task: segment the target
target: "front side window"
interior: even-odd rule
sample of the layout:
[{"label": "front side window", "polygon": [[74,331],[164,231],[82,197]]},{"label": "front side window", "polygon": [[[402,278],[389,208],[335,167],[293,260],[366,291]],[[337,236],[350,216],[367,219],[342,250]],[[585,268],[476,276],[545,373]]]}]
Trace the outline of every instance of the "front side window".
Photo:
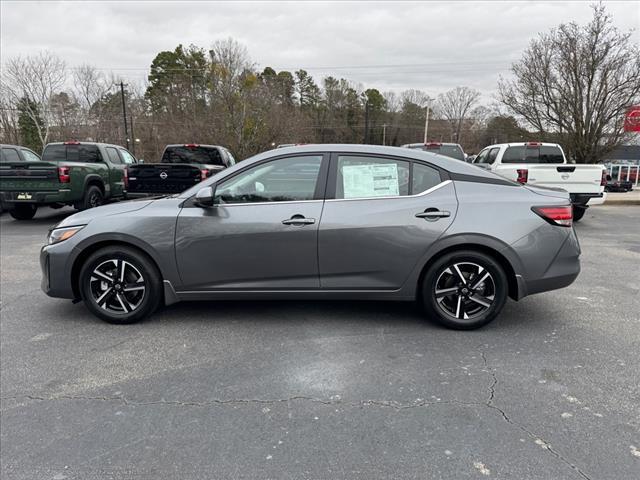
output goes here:
[{"label": "front side window", "polygon": [[226,204],[314,200],[321,165],[323,158],[322,154],[305,156],[289,157],[263,163],[247,169],[227,180],[223,180],[216,188],[216,198],[219,203]]},{"label": "front side window", "polygon": [[475,157],[474,163],[480,164],[487,163],[488,155],[489,155],[489,151],[490,150],[486,149],[482,151],[481,151],[476,158]]},{"label": "front side window", "polygon": [[486,159],[486,163],[488,164],[492,164],[494,163],[496,159],[500,149],[498,148],[494,148],[489,151],[488,157],[487,155]]},{"label": "front side window", "polygon": [[40,157],[36,154],[30,150],[26,149],[22,149],[22,152],[24,157],[26,161],[31,162],[36,162],[40,161]]},{"label": "front side window", "polygon": [[374,157],[343,155],[338,157],[336,193],[335,199],[364,198],[403,196],[409,194],[409,169],[410,165],[408,161]]},{"label": "front side window", "polygon": [[131,153],[124,149],[120,149],[120,153],[122,156],[124,163],[128,165],[135,164],[136,160],[135,159]]},{"label": "front side window", "polygon": [[122,162],[118,154],[116,149],[112,147],[107,147],[106,149],[109,160],[112,164],[122,164]]}]

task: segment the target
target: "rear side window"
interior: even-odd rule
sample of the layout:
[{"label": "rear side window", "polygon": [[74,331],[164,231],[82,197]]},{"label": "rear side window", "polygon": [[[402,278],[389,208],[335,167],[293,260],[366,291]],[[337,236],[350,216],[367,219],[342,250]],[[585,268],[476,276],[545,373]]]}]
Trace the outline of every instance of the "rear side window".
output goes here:
[{"label": "rear side window", "polygon": [[204,147],[200,146],[179,146],[175,147],[167,147],[163,154],[162,163],[185,164],[204,164],[224,166],[224,163],[221,155],[217,148]]},{"label": "rear side window", "polygon": [[80,162],[95,163],[102,162],[103,160],[98,147],[96,145],[72,144],[70,145],[60,144],[46,146],[43,155],[43,161],[61,161]]},{"label": "rear side window", "polygon": [[408,161],[375,157],[357,156],[339,156],[337,170],[336,199],[363,198],[398,196],[405,196],[409,194],[409,171],[410,165]]},{"label": "rear side window", "polygon": [[417,163],[413,164],[412,194],[419,194],[441,183],[441,177],[438,170],[429,166]]},{"label": "rear side window", "polygon": [[2,156],[2,161],[5,162],[21,162],[21,160],[18,154],[17,150],[16,150],[12,148],[3,148],[2,150],[1,148]]},{"label": "rear side window", "polygon": [[541,163],[553,164],[564,163],[564,158],[561,149],[556,146],[513,146],[506,149],[502,159],[502,163],[522,163],[543,164]]}]

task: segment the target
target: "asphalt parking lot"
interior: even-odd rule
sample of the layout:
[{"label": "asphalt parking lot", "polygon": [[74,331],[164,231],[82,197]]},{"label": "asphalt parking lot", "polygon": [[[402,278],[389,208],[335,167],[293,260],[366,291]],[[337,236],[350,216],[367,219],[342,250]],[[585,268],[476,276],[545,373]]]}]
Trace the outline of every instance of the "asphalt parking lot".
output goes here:
[{"label": "asphalt parking lot", "polygon": [[128,326],[107,325],[90,315],[83,305],[50,298],[41,293],[38,254],[48,228],[71,211],[42,210],[32,222],[15,222],[6,213],[1,216],[0,350],[1,396],[1,474],[3,479],[285,479],[466,478],[636,480],[640,474],[640,206],[599,207],[591,209],[576,227],[583,249],[582,274],[569,288],[508,303],[499,319],[477,332],[448,331],[424,320],[415,305],[371,302],[212,302],[171,305],[144,323]]}]

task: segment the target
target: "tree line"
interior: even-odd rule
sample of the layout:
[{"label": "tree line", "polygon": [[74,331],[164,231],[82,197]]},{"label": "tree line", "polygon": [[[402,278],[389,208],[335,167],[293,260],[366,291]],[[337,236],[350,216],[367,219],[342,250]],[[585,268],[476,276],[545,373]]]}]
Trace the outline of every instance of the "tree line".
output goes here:
[{"label": "tree line", "polygon": [[[630,34],[617,31],[603,6],[595,6],[593,19],[586,25],[564,24],[532,40],[521,59],[512,66],[512,75],[499,81],[497,96],[491,105],[482,104],[481,92],[460,85],[431,99],[423,90],[412,89],[397,92],[366,88],[345,78],[327,77],[317,80],[304,70],[278,71],[270,67],[258,69],[244,46],[232,39],[215,41],[208,50],[191,44],[158,53],[152,61],[146,82],[132,82],[87,64],[72,69],[52,52],[10,58],[4,65],[0,90],[0,143],[19,143],[40,152],[45,143],[72,139],[123,144],[130,140],[130,148],[140,159],[158,160],[165,143],[204,143],[225,145],[240,159],[284,143],[362,143],[396,145],[424,141],[426,113],[430,112],[428,140],[460,143],[468,153],[476,153],[487,144],[514,141],[538,140],[559,141],[577,162],[594,162],[625,139],[622,124],[625,110],[640,96],[640,53]],[[123,99],[128,133],[124,134]]]}]

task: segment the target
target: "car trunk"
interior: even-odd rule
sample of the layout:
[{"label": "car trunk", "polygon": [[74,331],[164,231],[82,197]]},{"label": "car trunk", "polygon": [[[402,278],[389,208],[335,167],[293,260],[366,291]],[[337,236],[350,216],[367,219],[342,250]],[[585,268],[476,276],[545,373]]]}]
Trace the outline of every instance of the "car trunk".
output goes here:
[{"label": "car trunk", "polygon": [[12,192],[31,191],[31,192],[56,191],[60,188],[57,165],[54,163],[39,161],[41,162],[14,162],[0,163],[0,190]]}]

